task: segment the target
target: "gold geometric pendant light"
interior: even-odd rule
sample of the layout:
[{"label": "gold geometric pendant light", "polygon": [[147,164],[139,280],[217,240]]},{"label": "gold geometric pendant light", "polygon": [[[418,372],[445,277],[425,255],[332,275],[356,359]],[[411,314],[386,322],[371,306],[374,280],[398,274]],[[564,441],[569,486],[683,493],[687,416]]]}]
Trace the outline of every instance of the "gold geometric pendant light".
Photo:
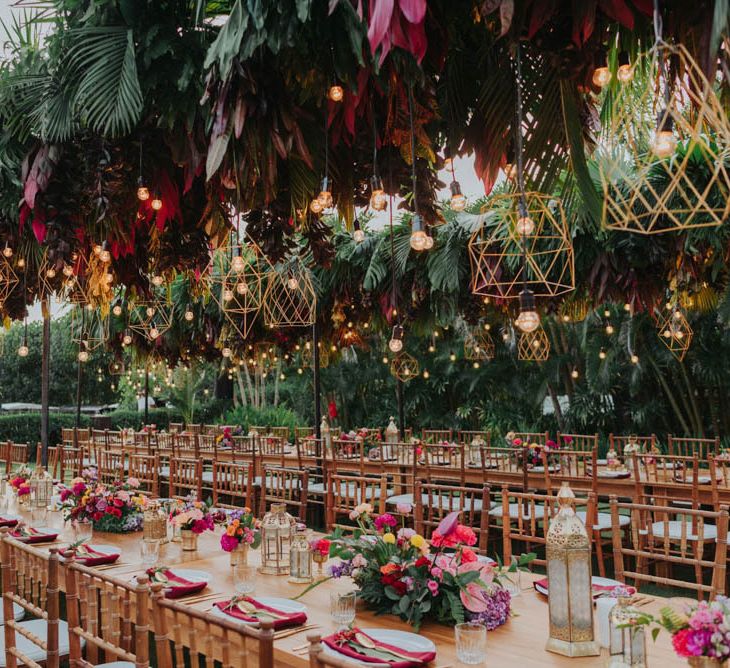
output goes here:
[{"label": "gold geometric pendant light", "polygon": [[158,297],[151,300],[131,302],[129,306],[129,328],[145,337],[148,341],[153,342],[166,333],[172,326],[172,306]]},{"label": "gold geometric pendant light", "polygon": [[12,265],[11,260],[0,254],[0,312],[2,312],[4,307],[5,302],[19,283],[19,278]]},{"label": "gold geometric pendant light", "polygon": [[268,328],[307,326],[315,324],[317,299],[311,277],[311,273],[301,262],[298,257],[269,273],[268,281],[263,301],[264,321]]},{"label": "gold geometric pendant light", "polygon": [[407,382],[417,377],[420,371],[419,363],[414,357],[407,353],[401,352],[395,356],[390,365],[390,372],[394,377],[403,382]]},{"label": "gold geometric pendant light", "polygon": [[71,320],[70,324],[71,336],[71,341],[76,344],[83,346],[86,351],[91,352],[103,346],[109,338],[109,319],[103,316],[99,309],[91,308],[85,305],[77,305],[71,312]]},{"label": "gold geometric pendant light", "polygon": [[553,196],[535,192],[525,192],[524,199],[527,216],[520,215],[519,207],[522,195],[515,193],[495,196],[490,202],[488,214],[483,215],[482,224],[472,236],[468,245],[471,267],[471,286],[473,294],[485,297],[505,299],[516,299],[525,287],[532,291],[535,297],[553,297],[570,292],[575,289],[574,254],[572,239],[566,221],[561,201]]},{"label": "gold geometric pendant light", "polygon": [[659,41],[649,52],[640,57],[634,67],[634,76],[630,81],[617,83],[609,89],[612,99],[608,121],[595,155],[604,196],[603,223],[606,228],[648,235],[721,225],[730,213],[730,122],[714,89],[714,82],[709,81],[684,46],[667,44]]},{"label": "gold geometric pendant light", "polygon": [[548,360],[550,349],[550,343],[546,333],[540,325],[537,329],[531,332],[524,332],[520,334],[518,342],[518,360],[523,361],[531,361],[542,362]]},{"label": "gold geometric pendant light", "polygon": [[472,327],[467,333],[464,339],[464,358],[471,361],[486,361],[494,358],[495,354],[495,345],[490,333],[486,325]]},{"label": "gold geometric pendant light", "polygon": [[693,336],[693,331],[682,310],[675,306],[669,309],[666,314],[661,312],[657,314],[657,320],[658,334],[660,339],[674,356],[678,361],[682,361],[690,347]]}]

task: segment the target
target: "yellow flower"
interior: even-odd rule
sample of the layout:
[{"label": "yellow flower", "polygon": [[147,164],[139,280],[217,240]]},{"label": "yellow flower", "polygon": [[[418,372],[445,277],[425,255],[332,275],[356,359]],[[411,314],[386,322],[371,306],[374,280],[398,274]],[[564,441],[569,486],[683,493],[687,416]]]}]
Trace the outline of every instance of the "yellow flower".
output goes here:
[{"label": "yellow flower", "polygon": [[388,544],[395,544],[396,540],[396,538],[394,534],[390,533],[385,533],[383,536],[383,541]]},{"label": "yellow flower", "polygon": [[420,534],[416,534],[411,537],[410,542],[413,547],[419,549],[425,544],[425,539]]}]

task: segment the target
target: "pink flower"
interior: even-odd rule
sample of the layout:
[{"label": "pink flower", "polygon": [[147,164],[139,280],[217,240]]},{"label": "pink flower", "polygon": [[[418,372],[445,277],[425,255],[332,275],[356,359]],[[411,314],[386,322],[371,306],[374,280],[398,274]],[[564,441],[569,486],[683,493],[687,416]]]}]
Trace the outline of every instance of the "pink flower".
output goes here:
[{"label": "pink flower", "polygon": [[460,591],[460,598],[465,608],[471,612],[476,613],[485,612],[488,608],[487,598],[485,595],[485,591],[480,585],[475,582],[470,582],[465,588]]},{"label": "pink flower", "polygon": [[405,515],[409,515],[412,511],[412,505],[409,503],[398,503],[396,506],[396,510],[398,514]]},{"label": "pink flower", "polygon": [[433,578],[434,578],[439,581],[441,581],[443,577],[443,573],[442,569],[437,566],[433,566],[430,572]]},{"label": "pink flower", "polygon": [[397,532],[397,536],[398,540],[405,541],[409,541],[411,537],[413,537],[416,533],[414,529],[405,527],[407,528],[402,528]]},{"label": "pink flower", "polygon": [[513,441],[513,445],[517,447],[521,446],[523,442],[522,443],[522,439],[518,438],[515,438]]},{"label": "pink flower", "polygon": [[471,549],[467,548],[463,548],[461,554],[461,558],[462,564],[475,562],[478,561],[477,555]]},{"label": "pink flower", "polygon": [[221,537],[220,545],[223,550],[227,552],[231,552],[237,548],[238,544],[238,540],[232,536],[228,536],[225,532]]},{"label": "pink flower", "polygon": [[459,511],[450,512],[445,518],[442,519],[437,528],[436,531],[441,537],[445,539],[449,538],[456,529],[458,525]]},{"label": "pink flower", "polygon": [[434,580],[428,580],[427,582],[427,586],[431,594],[431,595],[435,597],[438,593],[439,589],[439,583]]},{"label": "pink flower", "polygon": [[552,440],[547,440],[546,443],[546,448],[549,449],[555,449],[557,448],[557,444]]},{"label": "pink flower", "polygon": [[562,439],[566,444],[570,444],[573,442],[573,438],[570,436],[563,436]]},{"label": "pink flower", "polygon": [[374,526],[378,531],[382,531],[386,527],[395,527],[397,524],[397,520],[393,516],[388,513],[379,516],[374,519]]},{"label": "pink flower", "polygon": [[131,477],[127,479],[127,484],[132,487],[135,488],[139,488],[140,486],[140,482],[137,478],[133,477]]}]

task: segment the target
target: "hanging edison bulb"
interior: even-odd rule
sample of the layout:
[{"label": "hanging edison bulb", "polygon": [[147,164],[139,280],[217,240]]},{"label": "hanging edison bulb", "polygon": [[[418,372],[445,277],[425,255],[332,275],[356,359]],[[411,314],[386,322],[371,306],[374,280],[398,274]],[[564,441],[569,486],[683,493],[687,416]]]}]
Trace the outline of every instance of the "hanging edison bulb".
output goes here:
[{"label": "hanging edison bulb", "polygon": [[6,241],[5,246],[2,253],[5,258],[11,258],[13,254],[13,250],[11,246],[10,245],[9,241]]},{"label": "hanging edison bulb", "polygon": [[192,306],[188,305],[185,312],[184,313],[184,319],[188,322],[192,322],[194,318],[194,313],[192,310]]},{"label": "hanging edison bulb", "polygon": [[622,51],[619,55],[619,64],[616,77],[620,83],[629,83],[633,78],[634,71],[629,59],[629,55],[626,51]]},{"label": "hanging edison bulb", "polygon": [[534,234],[535,228],[535,224],[531,217],[526,212],[519,217],[516,224],[515,229],[519,237],[528,237]]},{"label": "hanging edison bulb", "polygon": [[677,147],[677,139],[674,133],[674,123],[672,118],[667,109],[662,109],[657,116],[657,120],[656,131],[652,143],[652,151],[658,158],[662,159],[674,155]]},{"label": "hanging edison bulb", "polygon": [[403,349],[403,345],[404,329],[402,325],[395,325],[393,328],[392,335],[390,340],[388,346],[391,352],[395,353],[399,353]]},{"label": "hanging edison bulb", "polygon": [[153,341],[160,337],[160,331],[157,327],[154,322],[150,322],[149,337]]},{"label": "hanging edison bulb", "polygon": [[450,183],[451,196],[450,203],[451,209],[457,212],[463,211],[466,207],[467,202],[466,198],[462,192],[461,187],[458,181],[455,180]]},{"label": "hanging edison bulb", "polygon": [[362,243],[365,239],[365,234],[361,227],[359,220],[356,217],[353,223],[353,239],[357,244]]},{"label": "hanging edison bulb", "polygon": [[420,252],[426,249],[427,240],[427,236],[424,230],[420,215],[417,213],[413,215],[412,222],[412,230],[410,240],[410,246],[415,251]]},{"label": "hanging edison bulb", "polygon": [[122,315],[123,309],[121,303],[117,302],[112,308],[112,311],[113,315],[118,317]]},{"label": "hanging edison bulb", "polygon": [[322,210],[326,210],[332,208],[333,204],[333,199],[332,194],[330,190],[329,178],[325,175],[322,180],[321,186],[321,190],[317,198],[321,204]]},{"label": "hanging edison bulb", "polygon": [[231,268],[234,272],[239,273],[243,272],[246,266],[244,259],[241,253],[241,248],[240,245],[237,249],[236,255],[234,255],[231,261]]},{"label": "hanging edison bulb", "polygon": [[520,330],[527,333],[535,331],[540,324],[540,317],[536,310],[534,293],[528,289],[523,289],[520,293],[519,299],[520,301],[520,311],[515,323]]},{"label": "hanging edison bulb", "polygon": [[151,202],[151,208],[156,211],[161,210],[163,204],[161,196],[159,189],[156,189],[153,198]]},{"label": "hanging edison bulb", "polygon": [[137,182],[137,197],[139,201],[146,201],[150,198],[150,193],[149,189],[145,184],[143,179],[140,175]]},{"label": "hanging edison bulb", "polygon": [[[29,353],[29,349],[27,339],[27,331],[24,334],[23,341],[21,345],[17,351],[18,356],[22,358],[27,357]],[[27,330],[27,321],[25,326]]]},{"label": "hanging edison bulb", "polygon": [[382,179],[376,175],[371,176],[371,188],[370,207],[376,211],[384,211],[387,207],[387,197],[383,185]]},{"label": "hanging edison bulb", "polygon": [[424,250],[430,250],[433,248],[434,244],[434,239],[430,230],[426,230],[426,236],[424,244]]},{"label": "hanging edison bulb", "polygon": [[328,97],[331,101],[336,102],[342,102],[344,95],[344,91],[342,87],[338,84],[333,84],[329,89],[328,93]]},{"label": "hanging edison bulb", "polygon": [[287,287],[291,290],[297,290],[299,286],[299,282],[295,275],[291,273],[287,279]]},{"label": "hanging edison bulb", "polygon": [[610,83],[612,76],[606,62],[606,54],[602,51],[598,51],[596,58],[598,65],[593,72],[592,79],[593,84],[599,88],[603,88]]},{"label": "hanging edison bulb", "polygon": [[164,278],[162,275],[156,274],[152,277],[151,281],[154,286],[159,287],[164,283]]},{"label": "hanging edison bulb", "polygon": [[89,361],[89,353],[87,349],[87,345],[82,341],[78,354],[78,362],[85,363]]},{"label": "hanging edison bulb", "polygon": [[132,341],[132,336],[130,331],[129,330],[125,330],[122,341],[123,346],[127,346],[131,345]]}]

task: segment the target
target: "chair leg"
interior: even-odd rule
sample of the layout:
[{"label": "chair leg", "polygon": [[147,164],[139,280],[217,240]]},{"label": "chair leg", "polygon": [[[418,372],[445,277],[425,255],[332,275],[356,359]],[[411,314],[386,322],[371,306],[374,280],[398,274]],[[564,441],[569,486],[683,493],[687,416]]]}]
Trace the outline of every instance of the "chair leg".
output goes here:
[{"label": "chair leg", "polygon": [[594,541],[596,548],[596,556],[599,574],[600,577],[605,577],[606,575],[605,562],[603,550],[602,539],[601,533],[599,529],[595,529],[593,533],[594,533]]}]

